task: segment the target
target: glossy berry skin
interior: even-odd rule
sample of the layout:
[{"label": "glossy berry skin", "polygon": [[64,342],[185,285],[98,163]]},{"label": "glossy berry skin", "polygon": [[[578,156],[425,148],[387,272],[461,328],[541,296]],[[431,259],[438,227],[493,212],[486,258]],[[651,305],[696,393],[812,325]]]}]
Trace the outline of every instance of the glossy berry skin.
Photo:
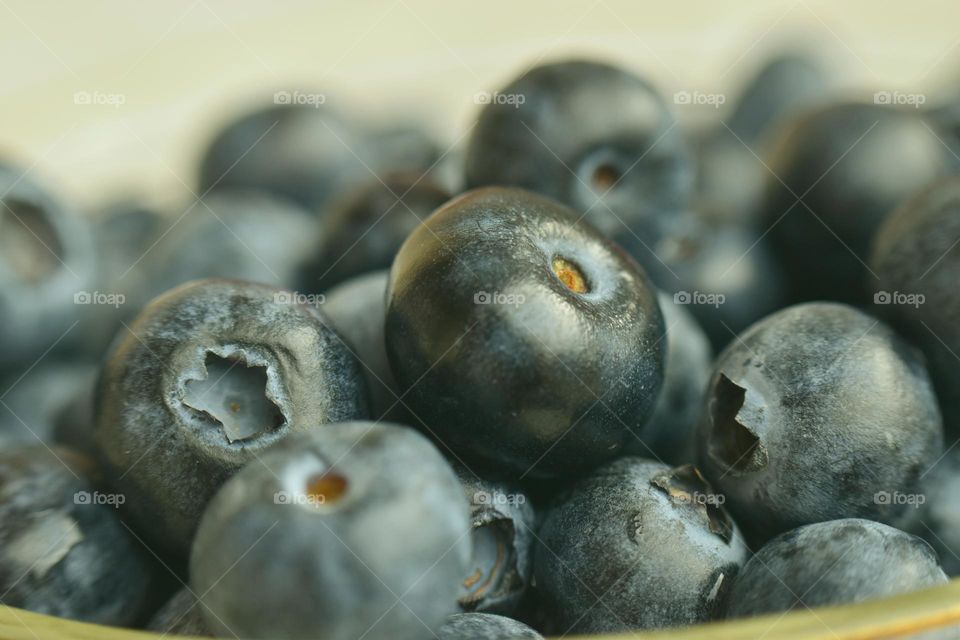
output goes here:
[{"label": "glossy berry skin", "polygon": [[292,433],[320,428],[325,424],[367,415],[366,389],[357,362],[315,308],[290,303],[289,292],[262,285],[222,280],[206,280],[185,284],[155,299],[117,339],[108,355],[98,385],[95,439],[120,489],[128,495],[127,512],[145,536],[173,554],[186,554],[206,503],[223,482],[247,462],[257,457]]},{"label": "glossy berry skin", "polygon": [[685,305],[676,304],[674,296],[660,292],[657,297],[666,328],[666,349],[663,387],[651,416],[627,449],[630,454],[642,457],[652,457],[674,465],[688,464],[696,460],[696,431],[702,402],[711,373],[713,352],[707,337]]},{"label": "glossy berry skin", "polygon": [[874,309],[885,316],[915,344],[923,350],[927,358],[947,428],[952,432],[960,431],[960,370],[955,354],[960,354],[960,294],[956,285],[960,279],[960,256],[954,247],[960,239],[960,180],[950,179],[933,186],[910,200],[890,215],[881,228],[875,242],[871,264],[879,279],[875,282]]},{"label": "glossy berry skin", "polygon": [[190,204],[186,210],[177,213],[183,218],[174,225],[173,221],[143,260],[145,270],[149,272],[149,299],[186,282],[203,278],[229,278],[288,288],[296,287],[300,264],[316,251],[318,244],[316,219],[303,209],[282,199],[253,191],[222,189]]},{"label": "glossy berry skin", "polygon": [[405,239],[416,228],[438,207],[451,198],[450,193],[416,173],[392,174],[382,180],[375,179],[342,198],[330,208],[321,221],[321,243],[316,251],[317,259],[305,269],[304,289],[322,291],[351,277],[376,270],[389,269],[397,252]]},{"label": "glossy berry skin", "polygon": [[889,526],[868,520],[850,518],[811,524],[784,533],[767,543],[744,567],[734,584],[729,600],[728,617],[739,617],[834,605],[849,604],[886,597],[947,583],[947,579],[932,549],[920,539]]},{"label": "glossy berry skin", "polygon": [[55,616],[103,624],[126,626],[138,623],[149,611],[161,582],[159,578],[163,569],[154,563],[146,548],[121,523],[115,507],[93,497],[97,495],[116,498],[116,494],[97,494],[99,476],[92,460],[63,448],[49,448],[39,445],[7,450],[0,454],[0,585],[5,605]]},{"label": "glossy berry skin", "polygon": [[470,507],[473,560],[470,571],[463,582],[459,604],[465,612],[493,613],[511,616],[517,609],[532,582],[534,536],[537,526],[535,510],[526,493],[511,483],[478,477],[472,470],[457,465],[456,470]]},{"label": "glossy berry skin", "polygon": [[195,594],[185,587],[178,591],[153,615],[147,625],[146,630],[166,635],[179,636],[212,637],[213,635],[202,614],[202,606]]},{"label": "glossy berry skin", "polygon": [[727,499],[726,505],[753,542],[761,543],[781,532],[809,523],[855,516],[893,523],[906,506],[877,498],[878,494],[913,493],[921,475],[935,462],[943,448],[941,420],[922,357],[881,322],[844,304],[812,303],[787,308],[757,323],[727,348],[716,361],[700,423],[699,459],[706,476]]},{"label": "glossy berry skin", "polygon": [[772,228],[768,235],[789,279],[795,299],[808,300],[825,298],[856,303],[864,300],[864,283],[870,275],[865,267],[875,233],[890,211],[932,181],[956,170],[957,160],[938,138],[934,126],[915,110],[899,110],[885,105],[846,103],[822,108],[799,118],[786,128],[774,146],[768,162],[772,172],[763,205],[764,224]]},{"label": "glossy berry skin", "polygon": [[[0,163],[0,325],[4,326],[0,340],[0,373],[10,373],[12,367],[25,362],[29,366],[49,349],[71,345],[82,305],[76,304],[75,295],[94,290],[95,256],[92,236],[86,218],[51,193],[45,185],[26,175],[28,169]],[[78,338],[83,330],[75,332]]]},{"label": "glossy berry skin", "polygon": [[489,188],[466,193],[438,210],[404,242],[391,271],[387,305],[386,344],[391,366],[410,407],[446,445],[467,458],[484,459],[517,476],[547,477],[582,472],[616,455],[650,414],[662,383],[663,325],[653,288],[634,262],[592,228],[576,221],[576,213],[548,199],[519,189]]},{"label": "glossy berry skin", "polygon": [[543,640],[541,635],[526,625],[510,618],[498,615],[481,613],[463,613],[450,616],[447,621],[437,632],[437,640]]},{"label": "glossy berry skin", "polygon": [[592,224],[635,254],[643,250],[641,242],[660,235],[662,220],[684,208],[693,189],[693,168],[687,145],[665,101],[648,82],[618,67],[593,61],[570,60],[537,66],[499,90],[497,94],[514,100],[491,100],[481,112],[468,145],[465,168],[467,186],[507,185],[525,188],[556,199],[584,215]]},{"label": "glossy berry skin", "polygon": [[354,640],[361,636],[368,639],[417,640],[431,636],[456,609],[456,595],[470,558],[469,517],[456,475],[436,449],[416,431],[388,423],[339,423],[295,436],[247,466],[222,487],[205,514],[191,556],[191,585],[203,598],[205,619],[218,633],[260,638]]},{"label": "glossy berry skin", "polygon": [[408,411],[406,403],[398,388],[387,358],[384,334],[386,311],[386,293],[390,271],[380,270],[352,278],[329,290],[324,296],[322,310],[331,325],[344,340],[348,348],[359,362],[369,391],[371,418],[385,419],[406,424],[420,424]]},{"label": "glossy berry skin", "polygon": [[625,457],[599,468],[578,482],[567,497],[547,512],[541,528],[535,562],[536,582],[555,621],[557,635],[614,632],[688,625],[717,617],[726,592],[747,556],[747,549],[734,523],[719,504],[723,497],[716,495],[695,469],[689,466],[675,468],[639,458]]}]

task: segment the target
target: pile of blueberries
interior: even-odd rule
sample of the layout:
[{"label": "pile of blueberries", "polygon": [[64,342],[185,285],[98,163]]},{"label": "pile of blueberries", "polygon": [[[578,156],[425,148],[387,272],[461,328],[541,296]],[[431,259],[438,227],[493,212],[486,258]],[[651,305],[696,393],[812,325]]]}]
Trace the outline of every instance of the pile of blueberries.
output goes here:
[{"label": "pile of blueberries", "polygon": [[687,100],[669,101],[635,73],[603,62],[570,59],[531,67],[484,101],[460,148],[446,150],[417,125],[362,123],[327,104],[271,104],[227,124],[203,151],[194,199],[167,212],[132,198],[80,216],[21,166],[0,166],[0,368],[0,601],[11,606],[78,620],[198,636],[342,640],[501,639],[662,628],[874,599],[941,584],[960,566],[960,310],[960,98],[948,96],[934,104],[841,94],[833,76],[805,54],[772,57],[710,126],[690,127],[674,119]]}]

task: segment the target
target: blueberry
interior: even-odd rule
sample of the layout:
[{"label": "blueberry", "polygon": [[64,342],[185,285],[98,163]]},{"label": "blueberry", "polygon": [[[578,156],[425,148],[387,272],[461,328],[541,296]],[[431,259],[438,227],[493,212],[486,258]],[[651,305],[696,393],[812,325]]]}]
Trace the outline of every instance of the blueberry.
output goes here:
[{"label": "blueberry", "polygon": [[686,306],[675,303],[675,296],[659,293],[658,300],[666,328],[666,348],[663,387],[652,414],[639,433],[639,437],[628,444],[627,451],[638,456],[655,456],[659,459],[676,465],[690,463],[696,459],[696,442],[695,433],[702,401],[712,369],[712,350],[708,339]]},{"label": "blueberry", "polygon": [[897,518],[904,507],[882,499],[882,493],[911,493],[920,477],[935,461],[944,447],[940,416],[922,357],[879,321],[844,304],[813,303],[789,307],[752,326],[721,354],[715,364],[701,419],[698,455],[705,475],[726,498],[728,508],[752,540],[762,542],[781,532],[809,523],[845,517],[863,517],[890,522]]},{"label": "blueberry", "polygon": [[214,498],[203,518],[191,556],[192,588],[203,597],[205,619],[217,631],[247,637],[394,640],[429,638],[456,609],[456,595],[470,558],[469,517],[457,477],[438,451],[418,432],[392,424],[352,422],[333,425],[294,436],[238,472]]},{"label": "blueberry", "polygon": [[960,496],[960,450],[952,448],[923,476],[919,493],[914,496],[912,502],[917,508],[909,511],[906,523],[900,526],[906,530],[925,539],[936,551],[945,572],[951,576],[960,575]]},{"label": "blueberry", "polygon": [[463,590],[459,600],[462,610],[469,612],[511,614],[516,610],[531,583],[534,531],[537,525],[535,511],[526,494],[518,487],[506,482],[481,478],[465,468],[460,467],[456,469],[471,509],[473,560],[472,567],[463,582]]},{"label": "blueberry", "polygon": [[34,445],[45,443],[49,444],[57,440],[56,433],[61,414],[81,394],[91,389],[97,374],[97,367],[93,364],[59,358],[42,361],[35,366],[21,372],[17,371],[5,378],[0,386],[0,441],[5,447],[15,443]]},{"label": "blueberry", "polygon": [[361,365],[370,397],[370,416],[379,419],[386,419],[406,424],[415,418],[409,414],[390,367],[385,348],[384,327],[386,312],[386,294],[389,272],[384,270],[354,277],[329,290],[325,295],[322,309],[330,324],[344,340]]},{"label": "blueberry", "polygon": [[437,210],[403,245],[391,270],[386,319],[386,344],[391,366],[410,407],[449,447],[466,456],[488,460],[517,475],[554,476],[584,471],[617,454],[651,413],[662,383],[663,325],[652,286],[636,264],[592,228],[576,221],[576,213],[548,199],[519,189],[487,188],[467,193]]},{"label": "blueberry", "polygon": [[37,446],[6,450],[0,454],[0,585],[4,604],[54,616],[105,624],[126,626],[137,623],[147,612],[162,585],[160,571],[139,541],[134,538],[120,521],[114,506],[123,496],[99,493],[97,487],[98,474],[91,460],[68,449]]},{"label": "blueberry", "polygon": [[223,190],[191,203],[179,220],[175,219],[145,257],[143,262],[150,275],[148,299],[176,286],[195,279],[216,277],[244,280],[282,287],[296,287],[299,267],[317,248],[316,220],[304,210],[281,199],[250,191],[232,191]]},{"label": "blueberry", "polygon": [[832,81],[829,71],[813,56],[803,51],[782,51],[768,59],[747,82],[726,122],[730,129],[745,142],[758,142],[779,123],[790,116],[823,102],[830,92]]},{"label": "blueberry", "polygon": [[784,300],[784,278],[777,261],[756,233],[740,224],[694,221],[683,225],[651,247],[656,252],[640,256],[639,261],[659,287],[676,295],[679,302],[686,304],[706,332],[715,349],[720,349],[730,342],[736,334],[754,322],[782,307]]},{"label": "blueberry", "polygon": [[768,162],[771,172],[763,208],[770,239],[789,279],[793,294],[799,301],[825,298],[856,303],[862,301],[863,284],[870,275],[865,265],[873,238],[884,217],[895,207],[932,180],[957,170],[957,160],[938,138],[930,123],[921,114],[882,105],[847,103],[824,107],[795,120],[778,140]]},{"label": "blueberry", "polygon": [[207,280],[186,284],[154,300],[116,340],[104,366],[98,386],[96,441],[122,490],[129,496],[128,511],[145,535],[174,554],[186,553],[206,502],[232,473],[293,432],[316,429],[322,424],[366,416],[366,392],[358,364],[315,308],[291,303],[287,292],[262,285],[221,280]]},{"label": "blueberry", "polygon": [[513,619],[498,615],[481,613],[461,613],[450,616],[447,621],[437,632],[437,640],[543,640],[542,636],[526,625]]},{"label": "blueberry", "polygon": [[364,130],[359,124],[328,105],[275,104],[249,112],[227,124],[212,140],[201,161],[198,192],[203,195],[215,189],[226,188],[257,189],[287,198],[316,213],[321,213],[334,197],[376,175],[397,171],[416,171],[433,167],[439,156],[436,144],[426,133],[411,125]]},{"label": "blueberry", "polygon": [[407,172],[422,176],[429,181],[439,181],[446,186],[450,181],[445,173],[448,169],[445,163],[448,154],[442,152],[436,139],[419,122],[401,120],[388,123],[384,125],[369,127],[365,134],[365,144],[366,154],[377,167],[385,170],[377,172],[386,182],[390,171]]},{"label": "blueberry", "polygon": [[79,310],[91,292],[95,273],[95,255],[89,225],[77,212],[51,194],[44,185],[25,175],[26,170],[0,163],[0,321],[3,331],[0,341],[0,369],[8,369],[19,362],[31,364],[49,349],[70,344]]},{"label": "blueberry", "polygon": [[362,137],[355,125],[327,106],[279,104],[252,111],[229,123],[219,131],[204,152],[199,173],[199,193],[205,194],[215,189],[226,188],[257,189],[290,199],[311,211],[317,211],[343,188],[370,175],[355,154],[363,145]]},{"label": "blueberry", "polygon": [[947,428],[954,432],[960,430],[960,368],[956,357],[960,352],[960,297],[957,292],[957,283],[960,278],[960,254],[955,248],[960,239],[960,179],[951,179],[937,184],[908,201],[884,222],[876,238],[871,265],[880,280],[875,282],[874,307],[877,311],[885,313],[900,330],[922,349],[927,357]]},{"label": "blueberry", "polygon": [[536,580],[545,597],[545,605],[554,613],[558,634],[610,632],[687,625],[714,618],[738,569],[746,560],[747,550],[733,522],[720,505],[723,496],[716,495],[693,466],[674,468],[639,458],[625,457],[599,468],[576,484],[569,496],[547,512],[540,532],[535,561]]},{"label": "blueberry", "polygon": [[374,270],[388,269],[404,240],[434,210],[452,197],[445,190],[418,175],[408,173],[389,176],[381,182],[379,178],[352,192],[329,211],[322,220],[321,231],[322,242],[316,253],[318,257],[306,269],[306,289],[322,291],[350,277]]},{"label": "blueberry", "polygon": [[734,583],[729,600],[728,617],[737,617],[789,611],[793,609],[854,603],[885,597],[946,583],[947,579],[930,547],[920,539],[889,526],[867,520],[851,518],[810,524],[784,533],[770,541],[749,560]]},{"label": "blueberry", "polygon": [[724,116],[721,123],[708,129],[700,138],[697,146],[699,195],[712,214],[731,221],[753,222],[757,214],[768,172],[760,159],[770,136],[785,120],[825,100],[831,83],[826,70],[813,58],[798,52],[783,52],[772,57],[749,79],[729,114]]},{"label": "blueberry", "polygon": [[165,635],[203,637],[212,637],[213,635],[202,614],[202,605],[195,594],[189,588],[185,587],[178,591],[152,616],[146,627],[147,631],[152,631]]},{"label": "blueberry", "polygon": [[100,211],[93,221],[92,226],[97,262],[95,291],[113,296],[117,304],[97,304],[81,307],[81,323],[76,330],[82,338],[77,346],[84,357],[99,359],[116,333],[150,298],[150,275],[145,267],[146,259],[158,237],[169,229],[173,221],[167,221],[159,210],[135,200],[122,200],[110,204]]},{"label": "blueberry", "polygon": [[98,254],[98,278],[104,290],[129,289],[126,278],[158,237],[168,229],[171,223],[166,220],[163,212],[138,200],[123,200],[110,204],[100,211],[94,221],[93,231]]},{"label": "blueberry", "polygon": [[660,219],[684,208],[693,190],[693,168],[687,145],[665,101],[648,82],[618,67],[592,61],[572,60],[536,66],[497,92],[498,100],[490,100],[481,112],[468,144],[465,168],[467,186],[510,185],[535,191],[571,206],[602,231],[636,253],[646,250],[635,245],[660,236]]}]

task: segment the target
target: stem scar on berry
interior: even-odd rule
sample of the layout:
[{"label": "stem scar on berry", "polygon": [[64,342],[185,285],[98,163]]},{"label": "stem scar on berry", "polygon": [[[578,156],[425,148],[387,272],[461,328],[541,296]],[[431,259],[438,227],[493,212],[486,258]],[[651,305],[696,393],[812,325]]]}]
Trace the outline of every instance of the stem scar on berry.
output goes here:
[{"label": "stem scar on berry", "polygon": [[613,165],[608,163],[604,163],[595,168],[591,176],[591,180],[593,188],[598,191],[606,191],[616,185],[621,177],[619,170]]},{"label": "stem scar on berry", "polygon": [[725,375],[721,373],[714,387],[710,405],[711,428],[709,450],[712,456],[732,471],[744,473],[758,471],[767,466],[766,451],[754,429],[745,424],[741,416],[741,410],[745,403],[747,389],[737,384]]},{"label": "stem scar on berry", "polygon": [[230,443],[246,440],[280,427],[285,421],[285,417],[277,405],[268,398],[265,392],[267,381],[266,367],[258,365],[249,365],[239,358],[221,356],[208,352],[205,361],[206,379],[187,381],[184,404],[205,414],[217,422]]},{"label": "stem scar on berry", "polygon": [[589,284],[581,269],[576,263],[561,256],[554,256],[552,260],[552,270],[559,280],[571,291],[578,294],[588,293],[590,290]]},{"label": "stem scar on berry", "polygon": [[63,249],[56,231],[46,218],[43,210],[30,204],[13,202],[5,208],[8,215],[2,215],[6,211],[0,211],[0,254],[17,275],[27,283],[38,283],[57,270],[63,258]]},{"label": "stem scar on berry", "polygon": [[733,521],[720,505],[722,501],[701,473],[695,466],[688,464],[672,469],[666,470],[654,476],[651,480],[651,485],[662,491],[678,505],[688,505],[701,512],[708,522],[709,530],[729,544],[733,535]]},{"label": "stem scar on berry", "polygon": [[312,502],[317,504],[330,505],[336,504],[345,494],[349,484],[346,477],[334,471],[326,471],[326,472],[315,474],[308,478],[305,487],[305,493]]}]

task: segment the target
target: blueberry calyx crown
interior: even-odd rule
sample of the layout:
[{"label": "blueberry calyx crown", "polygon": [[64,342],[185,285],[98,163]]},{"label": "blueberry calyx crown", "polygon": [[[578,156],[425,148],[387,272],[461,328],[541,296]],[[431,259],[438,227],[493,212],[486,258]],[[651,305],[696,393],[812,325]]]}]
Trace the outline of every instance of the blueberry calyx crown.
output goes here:
[{"label": "blueberry calyx crown", "polygon": [[695,466],[688,464],[672,469],[665,470],[653,476],[650,481],[651,485],[665,493],[676,505],[687,505],[697,509],[706,520],[710,531],[729,544],[733,535],[733,522],[722,506],[723,496],[715,493],[710,485]]},{"label": "blueberry calyx crown", "polygon": [[767,451],[755,429],[747,424],[742,412],[747,398],[747,388],[735,383],[722,372],[714,386],[710,403],[710,422],[709,455],[724,466],[728,471],[736,474],[756,472],[766,468],[768,461]]}]

